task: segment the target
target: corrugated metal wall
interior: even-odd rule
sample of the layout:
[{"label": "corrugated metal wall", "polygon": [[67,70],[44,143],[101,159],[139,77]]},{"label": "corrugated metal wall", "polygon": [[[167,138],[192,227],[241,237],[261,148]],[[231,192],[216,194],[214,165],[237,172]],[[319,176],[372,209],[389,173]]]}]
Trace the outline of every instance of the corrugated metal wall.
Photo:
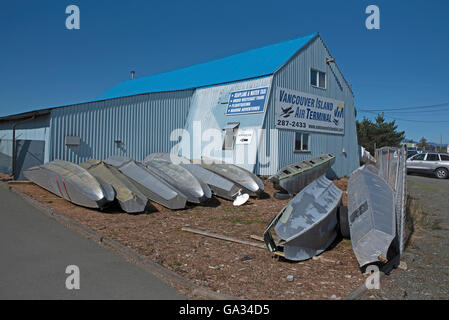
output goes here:
[{"label": "corrugated metal wall", "polygon": [[[48,135],[50,116],[41,116],[31,121],[20,124],[16,127],[16,138],[24,140],[44,140]],[[21,120],[14,121],[0,122],[0,139],[12,139],[12,128],[14,124],[20,122]]]},{"label": "corrugated metal wall", "polygon": [[[50,124],[51,143],[50,150],[50,160],[61,159],[77,163],[83,162],[90,158],[103,159],[113,155],[118,155],[130,157],[140,161],[148,154],[154,152],[168,152],[175,143],[170,141],[170,134],[173,129],[184,128],[185,120],[187,116],[193,91],[187,90],[184,91],[147,94],[64,107],[52,110]],[[80,146],[65,146],[65,136],[78,136],[82,139]],[[121,145],[116,144],[117,139],[121,141]]]},{"label": "corrugated metal wall", "polygon": [[[45,141],[45,159],[47,162],[49,158],[50,116],[41,116],[32,121],[19,124],[16,128],[16,140],[32,140]],[[12,162],[12,144],[13,132],[12,128],[15,123],[20,122],[20,119],[15,121],[6,121],[0,123],[0,167],[3,167],[2,171],[10,173],[12,164],[6,167],[6,162]]]},{"label": "corrugated metal wall", "polygon": [[[237,91],[271,86],[272,76],[266,77],[222,85],[197,89],[193,96],[190,111],[186,123],[185,132],[180,146],[182,155],[191,159],[200,159],[202,155],[210,158],[219,159],[236,164],[248,170],[253,171],[256,163],[257,147],[258,143],[257,134],[257,130],[262,127],[264,121],[266,105],[263,112],[259,113],[232,115],[226,115],[226,111],[231,93]],[[246,145],[235,145],[233,150],[222,150],[224,135],[223,130],[229,122],[239,122],[239,130],[249,130],[253,132],[253,137],[250,144]],[[212,129],[217,131],[220,137],[217,142],[216,148],[210,148],[212,136],[206,138],[205,136]],[[201,128],[201,136],[194,134]],[[197,127],[195,131],[194,127],[194,123]]]},{"label": "corrugated metal wall", "polygon": [[[278,169],[289,164],[314,156],[325,153],[333,153],[336,157],[336,162],[332,168],[335,177],[349,176],[351,172],[359,166],[358,149],[354,111],[353,96],[343,79],[335,64],[326,65],[326,59],[331,57],[320,37],[318,37],[292,59],[274,75],[271,95],[265,120],[264,129],[275,129],[275,111],[274,104],[276,87],[287,88],[344,101],[345,105],[345,136],[331,134],[311,133],[311,153],[294,153],[294,137],[295,131],[289,130],[278,130],[278,142],[277,155],[270,156],[270,152],[264,153],[259,152],[259,160],[256,169],[256,174],[267,175],[274,174]],[[311,87],[309,76],[311,67],[326,72],[327,76],[327,90]],[[275,166],[265,167],[259,163],[269,163],[271,158],[279,163],[274,171]],[[267,150],[272,142],[267,138]]]},{"label": "corrugated metal wall", "polygon": [[[263,128],[267,130],[258,147],[255,173],[262,175],[272,175],[283,166],[324,153],[333,153],[337,159],[332,169],[335,177],[348,176],[359,164],[353,100],[352,94],[335,64],[326,65],[326,60],[330,55],[320,37],[318,37],[273,75],[270,97],[264,121],[263,115],[241,116],[241,119],[262,117],[256,124],[263,123]],[[178,141],[170,141],[170,135],[174,129],[184,129],[192,100],[193,90],[172,92],[154,93],[75,105],[53,109],[46,124],[33,121],[27,126],[35,126],[28,131],[17,130],[23,138],[45,140],[47,144],[45,161],[61,159],[78,163],[91,158],[104,159],[112,155],[128,156],[140,161],[148,154],[154,152],[168,152]],[[282,87],[345,101],[345,135],[311,133],[311,153],[294,153],[294,131],[275,129],[275,111],[274,104],[276,87]],[[210,108],[222,103],[226,93],[234,87],[244,87],[259,82],[264,85],[271,81],[271,77],[260,79],[221,86],[229,90],[221,93],[220,88],[197,89],[202,92],[211,92],[213,97]],[[327,72],[327,90],[311,87],[309,77],[311,67]],[[65,146],[65,136],[80,136],[81,146]],[[9,132],[11,128],[0,126],[0,139]],[[221,115],[219,128],[223,127],[225,117]],[[201,104],[197,111],[201,112]],[[114,141],[122,141],[120,145]]]}]

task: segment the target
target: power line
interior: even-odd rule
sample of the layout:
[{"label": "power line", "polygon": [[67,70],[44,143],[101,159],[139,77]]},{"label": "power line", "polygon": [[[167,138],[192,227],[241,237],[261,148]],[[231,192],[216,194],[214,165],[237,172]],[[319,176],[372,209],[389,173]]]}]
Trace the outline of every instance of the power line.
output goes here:
[{"label": "power line", "polygon": [[[426,109],[425,108],[426,112],[422,112],[421,115],[432,114],[440,112],[449,112],[449,108],[445,108],[441,109]],[[400,114],[409,113],[416,113],[421,111],[419,110],[402,110],[392,111],[387,110],[381,112],[390,113],[396,113]]]},{"label": "power line", "polygon": [[[388,116],[384,116],[384,117],[399,121],[404,121],[422,123],[449,123],[449,120],[442,120],[436,121],[426,120],[422,120],[406,119],[394,117]],[[378,114],[378,112],[363,111],[366,112],[374,114]]]},{"label": "power line", "polygon": [[449,108],[445,109],[437,109],[427,110],[424,112],[420,112],[417,110],[410,110],[390,111],[381,111],[361,110],[357,110],[357,112],[364,113],[376,113],[395,114],[415,114],[419,113],[420,118],[422,116],[440,114],[448,114],[449,110]]},{"label": "power line", "polygon": [[449,123],[449,120],[434,121],[428,120],[421,120],[403,119],[400,118],[386,117],[397,121],[400,121],[412,122],[419,123]]},{"label": "power line", "polygon": [[440,107],[448,107],[447,111],[448,109],[449,111],[449,102],[446,102],[444,103],[432,105],[417,106],[409,107],[387,108],[388,107],[371,107],[374,108],[383,108],[381,109],[371,109],[370,107],[366,107],[358,110],[361,111],[372,111],[376,112],[387,111],[409,110],[414,109],[424,109]]}]

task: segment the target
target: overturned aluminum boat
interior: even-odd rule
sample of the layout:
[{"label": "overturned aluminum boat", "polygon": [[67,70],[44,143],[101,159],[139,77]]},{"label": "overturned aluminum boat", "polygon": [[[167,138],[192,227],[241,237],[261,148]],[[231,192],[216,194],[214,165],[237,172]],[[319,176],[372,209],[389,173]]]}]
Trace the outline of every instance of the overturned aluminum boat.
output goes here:
[{"label": "overturned aluminum boat", "polygon": [[396,235],[396,222],[393,191],[388,183],[378,175],[378,169],[372,165],[368,165],[355,170],[351,176],[348,183],[348,216],[352,247],[361,268],[370,263],[384,262],[390,258],[389,252]]},{"label": "overturned aluminum boat", "polygon": [[211,190],[207,184],[194,176],[194,175],[184,168],[180,166],[164,160],[148,160],[143,162],[148,170],[187,197],[187,201],[194,203],[202,203],[211,198],[212,194]]},{"label": "overturned aluminum boat", "polygon": [[145,211],[148,201],[147,197],[141,193],[139,189],[121,173],[115,168],[106,164],[102,161],[91,159],[79,165],[84,168],[95,177],[112,186],[116,192],[116,198],[124,211],[128,213],[137,213]]},{"label": "overturned aluminum boat", "polygon": [[95,177],[95,178],[98,182],[104,191],[105,197],[108,200],[106,201],[112,202],[115,200],[116,196],[116,192],[112,185],[106,182],[102,179],[98,177]]},{"label": "overturned aluminum boat", "polygon": [[241,188],[233,182],[217,174],[202,167],[198,164],[191,163],[187,158],[167,153],[154,153],[149,155],[145,158],[144,162],[152,160],[160,160],[172,162],[179,165],[190,172],[193,175],[200,180],[206,183],[210,188],[213,194],[219,197],[229,200],[235,200],[236,196],[238,195]]},{"label": "overturned aluminum boat", "polygon": [[56,160],[43,165],[31,168],[24,171],[24,176],[36,184],[53,193],[75,204],[90,208],[104,208],[111,200],[111,189],[106,184],[103,186],[87,171],[78,165],[68,162],[60,160]]},{"label": "overturned aluminum boat", "polygon": [[122,173],[133,181],[142,193],[149,199],[170,209],[180,209],[185,208],[187,199],[185,195],[176,189],[172,187],[167,183],[153,174],[146,166],[129,158],[123,157],[111,157],[105,160],[106,163],[115,167]]},{"label": "overturned aluminum boat", "polygon": [[[321,253],[329,247],[336,237],[338,224],[337,217],[337,210],[340,205],[342,196],[342,191],[323,175],[305,188],[292,199],[269,224],[264,233],[264,240],[269,251],[284,257],[289,260],[300,261],[308,259]],[[276,234],[282,239],[277,245],[274,241],[270,230],[275,225]]]},{"label": "overturned aluminum boat", "polygon": [[376,162],[376,158],[371,155],[370,152],[363,147],[361,146],[359,146],[359,154],[360,162],[363,164],[375,164]]},{"label": "overturned aluminum boat", "polygon": [[206,169],[211,171],[237,184],[244,193],[247,193],[251,196],[261,196],[264,191],[264,185],[261,179],[251,172],[235,165],[226,163],[219,160],[202,157],[201,162],[201,166]]},{"label": "overturned aluminum boat", "polygon": [[269,179],[273,184],[275,188],[283,192],[291,195],[300,192],[302,189],[322,175],[333,165],[336,157],[331,154],[325,154],[289,165],[279,170],[276,174],[269,178]]}]

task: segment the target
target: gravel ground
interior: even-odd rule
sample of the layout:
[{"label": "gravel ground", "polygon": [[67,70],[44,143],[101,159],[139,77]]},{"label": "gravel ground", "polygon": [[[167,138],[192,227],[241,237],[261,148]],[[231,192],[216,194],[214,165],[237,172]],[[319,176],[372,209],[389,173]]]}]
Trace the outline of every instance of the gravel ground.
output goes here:
[{"label": "gravel ground", "polygon": [[13,178],[9,175],[2,173],[0,173],[0,181],[7,181],[12,179]]},{"label": "gravel ground", "polygon": [[413,233],[401,260],[405,262],[404,267],[394,271],[382,281],[380,290],[368,291],[362,299],[448,299],[449,295],[449,179],[440,180],[431,176],[419,175],[408,175],[408,196],[411,204],[410,211],[413,222]]},{"label": "gravel ground", "polygon": [[[249,299],[337,299],[343,298],[364,282],[366,277],[361,273],[351,247],[350,241],[338,239],[329,249],[317,258],[297,263],[292,263],[274,256],[265,249],[228,242],[181,231],[183,225],[245,240],[251,240],[250,235],[262,235],[266,226],[287,202],[274,199],[272,184],[266,182],[266,190],[269,196],[264,199],[252,199],[245,205],[239,208],[233,207],[232,202],[214,198],[203,206],[192,206],[184,210],[172,211],[156,205],[158,212],[135,215],[125,214],[116,206],[103,212],[84,208],[74,205],[33,184],[20,184],[12,186],[44,204],[105,236],[109,237],[126,245],[143,255],[204,287],[233,296]],[[347,178],[335,182],[341,190],[346,190]]]}]

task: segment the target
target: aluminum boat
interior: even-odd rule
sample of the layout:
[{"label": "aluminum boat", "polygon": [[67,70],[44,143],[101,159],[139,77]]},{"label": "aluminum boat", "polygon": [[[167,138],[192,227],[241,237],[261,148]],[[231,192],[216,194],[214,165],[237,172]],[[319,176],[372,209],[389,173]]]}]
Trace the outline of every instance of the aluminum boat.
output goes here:
[{"label": "aluminum boat", "polygon": [[352,174],[348,182],[348,218],[352,247],[361,268],[362,267],[371,263],[383,262],[390,257],[389,251],[396,236],[396,221],[393,190],[387,182],[378,175],[378,171],[376,167],[372,165],[368,165],[355,170]]},{"label": "aluminum boat", "polygon": [[181,209],[186,207],[187,196],[164,181],[154,174],[144,165],[126,157],[118,157],[111,157],[105,160],[106,163],[115,167],[122,173],[133,181],[139,189],[147,198],[168,208],[173,209]]},{"label": "aluminum boat", "polygon": [[98,180],[87,171],[81,167],[73,163],[60,160],[56,160],[40,166],[30,168],[24,171],[24,176],[36,184],[49,191],[75,204],[90,208],[104,208],[113,198],[113,190],[103,182],[100,184]]},{"label": "aluminum boat", "polygon": [[319,177],[326,173],[326,172],[333,164],[336,158],[331,154],[325,154],[289,165],[281,169],[274,175],[269,178],[275,188],[280,191],[292,195],[299,192],[310,183],[314,181]]},{"label": "aluminum boat", "polygon": [[210,188],[213,194],[219,197],[229,200],[235,200],[236,196],[238,195],[241,188],[233,182],[213,172],[202,167],[198,164],[192,163],[187,158],[167,153],[154,153],[147,156],[144,161],[159,160],[171,162],[179,165],[190,172],[193,175],[200,180],[206,183]]},{"label": "aluminum boat", "polygon": [[211,171],[237,184],[241,188],[244,193],[247,193],[251,196],[261,196],[264,191],[264,185],[261,179],[251,172],[235,165],[226,163],[218,160],[202,157],[201,162],[201,166],[206,169]]},{"label": "aluminum boat", "polygon": [[111,185],[116,192],[116,198],[124,211],[128,213],[135,213],[144,212],[148,203],[147,197],[125,176],[115,168],[106,164],[102,161],[91,159],[79,165],[84,168],[95,177]]},{"label": "aluminum boat", "polygon": [[149,171],[164,181],[187,197],[187,201],[194,203],[202,203],[211,198],[212,194],[211,190],[207,184],[194,176],[194,175],[181,166],[172,163],[167,161],[159,160],[148,160],[143,163]]},{"label": "aluminum boat", "polygon": [[[264,233],[264,240],[269,251],[293,261],[300,261],[308,259],[321,253],[329,247],[336,238],[338,230],[338,226],[337,211],[341,203],[342,191],[323,175],[306,187],[291,200],[268,225]],[[277,244],[274,240],[271,234],[272,226],[281,240]]]}]

